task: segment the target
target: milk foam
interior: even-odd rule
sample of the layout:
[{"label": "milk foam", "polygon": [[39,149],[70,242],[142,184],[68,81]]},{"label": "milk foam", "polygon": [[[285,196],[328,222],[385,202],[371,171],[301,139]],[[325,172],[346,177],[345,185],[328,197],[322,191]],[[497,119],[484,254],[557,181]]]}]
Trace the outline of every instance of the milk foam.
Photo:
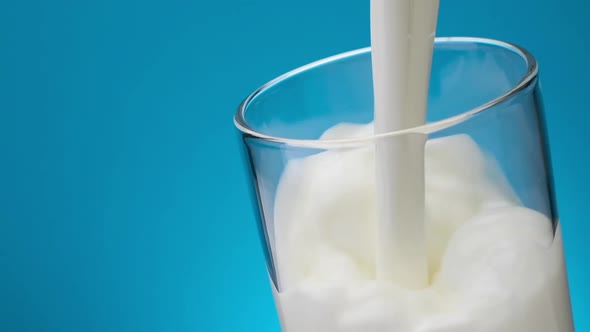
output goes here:
[{"label": "milk foam", "polygon": [[[426,228],[430,274],[428,287],[418,290],[403,289],[392,282],[375,281],[375,203],[374,148],[325,151],[305,158],[290,161],[281,178],[277,191],[274,210],[275,246],[274,250],[279,290],[274,290],[283,331],[290,332],[382,332],[463,332],[568,332],[573,331],[563,257],[560,227],[554,234],[551,222],[545,215],[522,206],[495,161],[484,154],[468,135],[456,135],[428,141],[425,148]],[[341,124],[329,129],[321,139],[360,137],[372,134],[372,125]]]}]

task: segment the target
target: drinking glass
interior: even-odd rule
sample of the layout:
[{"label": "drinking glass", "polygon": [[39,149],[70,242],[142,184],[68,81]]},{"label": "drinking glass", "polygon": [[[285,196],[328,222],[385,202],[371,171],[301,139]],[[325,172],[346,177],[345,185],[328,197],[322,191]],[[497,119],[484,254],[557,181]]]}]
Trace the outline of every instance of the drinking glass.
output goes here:
[{"label": "drinking glass", "polygon": [[[434,50],[427,106],[427,123],[419,127],[375,135],[372,130],[373,98],[371,50],[366,48],[344,53],[309,64],[278,77],[250,94],[239,107],[234,120],[239,131],[252,190],[255,213],[281,327],[286,332],[468,331],[571,332],[573,327],[559,216],[555,201],[537,63],[529,51],[509,43],[490,39],[453,37],[436,39]],[[408,197],[406,203],[424,207],[419,231],[424,240],[423,245],[408,245],[419,252],[408,252],[409,257],[424,257],[428,270],[428,285],[419,289],[408,289],[394,281],[377,279],[377,241],[388,236],[404,242],[404,234],[386,234],[376,223],[375,148],[380,144],[423,140],[422,149],[411,161],[399,164],[416,169],[396,169],[398,164],[387,165],[395,176],[411,173],[416,188],[424,188],[424,196]]]}]

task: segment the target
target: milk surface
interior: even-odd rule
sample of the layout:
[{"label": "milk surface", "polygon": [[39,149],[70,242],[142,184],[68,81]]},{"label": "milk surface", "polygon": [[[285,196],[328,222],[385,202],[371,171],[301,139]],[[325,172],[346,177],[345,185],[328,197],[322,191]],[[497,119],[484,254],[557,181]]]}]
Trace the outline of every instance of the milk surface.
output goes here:
[{"label": "milk surface", "polygon": [[[425,150],[425,226],[429,268],[428,285],[421,289],[405,289],[392,282],[376,280],[375,251],[376,225],[374,148],[325,151],[302,159],[291,160],[283,173],[277,191],[274,209],[274,249],[278,283],[273,288],[283,332],[464,332],[573,332],[563,257],[560,227],[554,232],[551,222],[545,215],[522,206],[494,160],[484,154],[468,135],[457,135],[428,141]],[[373,133],[372,125],[340,124],[327,131],[321,139],[369,136]]]}]

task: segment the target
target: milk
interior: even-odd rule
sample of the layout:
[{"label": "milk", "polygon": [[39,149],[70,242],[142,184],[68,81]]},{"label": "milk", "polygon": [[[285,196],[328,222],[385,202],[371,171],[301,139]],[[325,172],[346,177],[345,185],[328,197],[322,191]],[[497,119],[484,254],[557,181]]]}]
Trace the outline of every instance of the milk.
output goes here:
[{"label": "milk", "polygon": [[[322,152],[305,158],[290,161],[282,174],[275,198],[274,217],[275,254],[278,284],[274,291],[283,331],[288,332],[436,332],[573,332],[563,258],[560,227],[554,234],[551,222],[545,215],[523,207],[495,161],[484,153],[468,135],[457,135],[428,141],[425,147],[425,227],[429,272],[427,285],[420,289],[411,289],[397,283],[376,278],[376,241],[375,152],[373,147]],[[373,133],[372,125],[343,124],[329,129],[321,139],[369,136]]]},{"label": "milk", "polygon": [[[426,117],[426,109],[435,32],[438,14],[439,0],[371,0],[371,51],[374,95],[374,115],[375,133],[379,134],[392,132],[424,125]],[[375,242],[377,279],[395,282],[411,288],[421,288],[427,284],[429,267],[427,263],[424,217],[424,153],[425,135],[408,135],[394,140],[377,140],[375,148],[376,186],[377,237]]]}]

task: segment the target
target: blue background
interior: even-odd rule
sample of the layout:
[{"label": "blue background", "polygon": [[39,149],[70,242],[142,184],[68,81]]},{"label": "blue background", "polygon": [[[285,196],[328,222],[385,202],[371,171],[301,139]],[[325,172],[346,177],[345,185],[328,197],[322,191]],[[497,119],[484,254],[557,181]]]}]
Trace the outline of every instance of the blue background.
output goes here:
[{"label": "blue background", "polygon": [[[369,45],[369,1],[317,0],[282,1],[260,0],[194,1],[171,0],[35,1],[2,1],[0,10],[0,331],[167,331],[279,331],[251,209],[232,116],[241,99],[264,82],[288,70],[329,55]],[[518,43],[532,51],[540,61],[559,205],[564,226],[567,259],[577,331],[590,331],[590,265],[586,243],[590,230],[586,216],[590,162],[585,129],[590,120],[586,105],[590,35],[587,31],[588,3],[581,0],[442,0],[437,35],[465,35],[497,38]]]}]

